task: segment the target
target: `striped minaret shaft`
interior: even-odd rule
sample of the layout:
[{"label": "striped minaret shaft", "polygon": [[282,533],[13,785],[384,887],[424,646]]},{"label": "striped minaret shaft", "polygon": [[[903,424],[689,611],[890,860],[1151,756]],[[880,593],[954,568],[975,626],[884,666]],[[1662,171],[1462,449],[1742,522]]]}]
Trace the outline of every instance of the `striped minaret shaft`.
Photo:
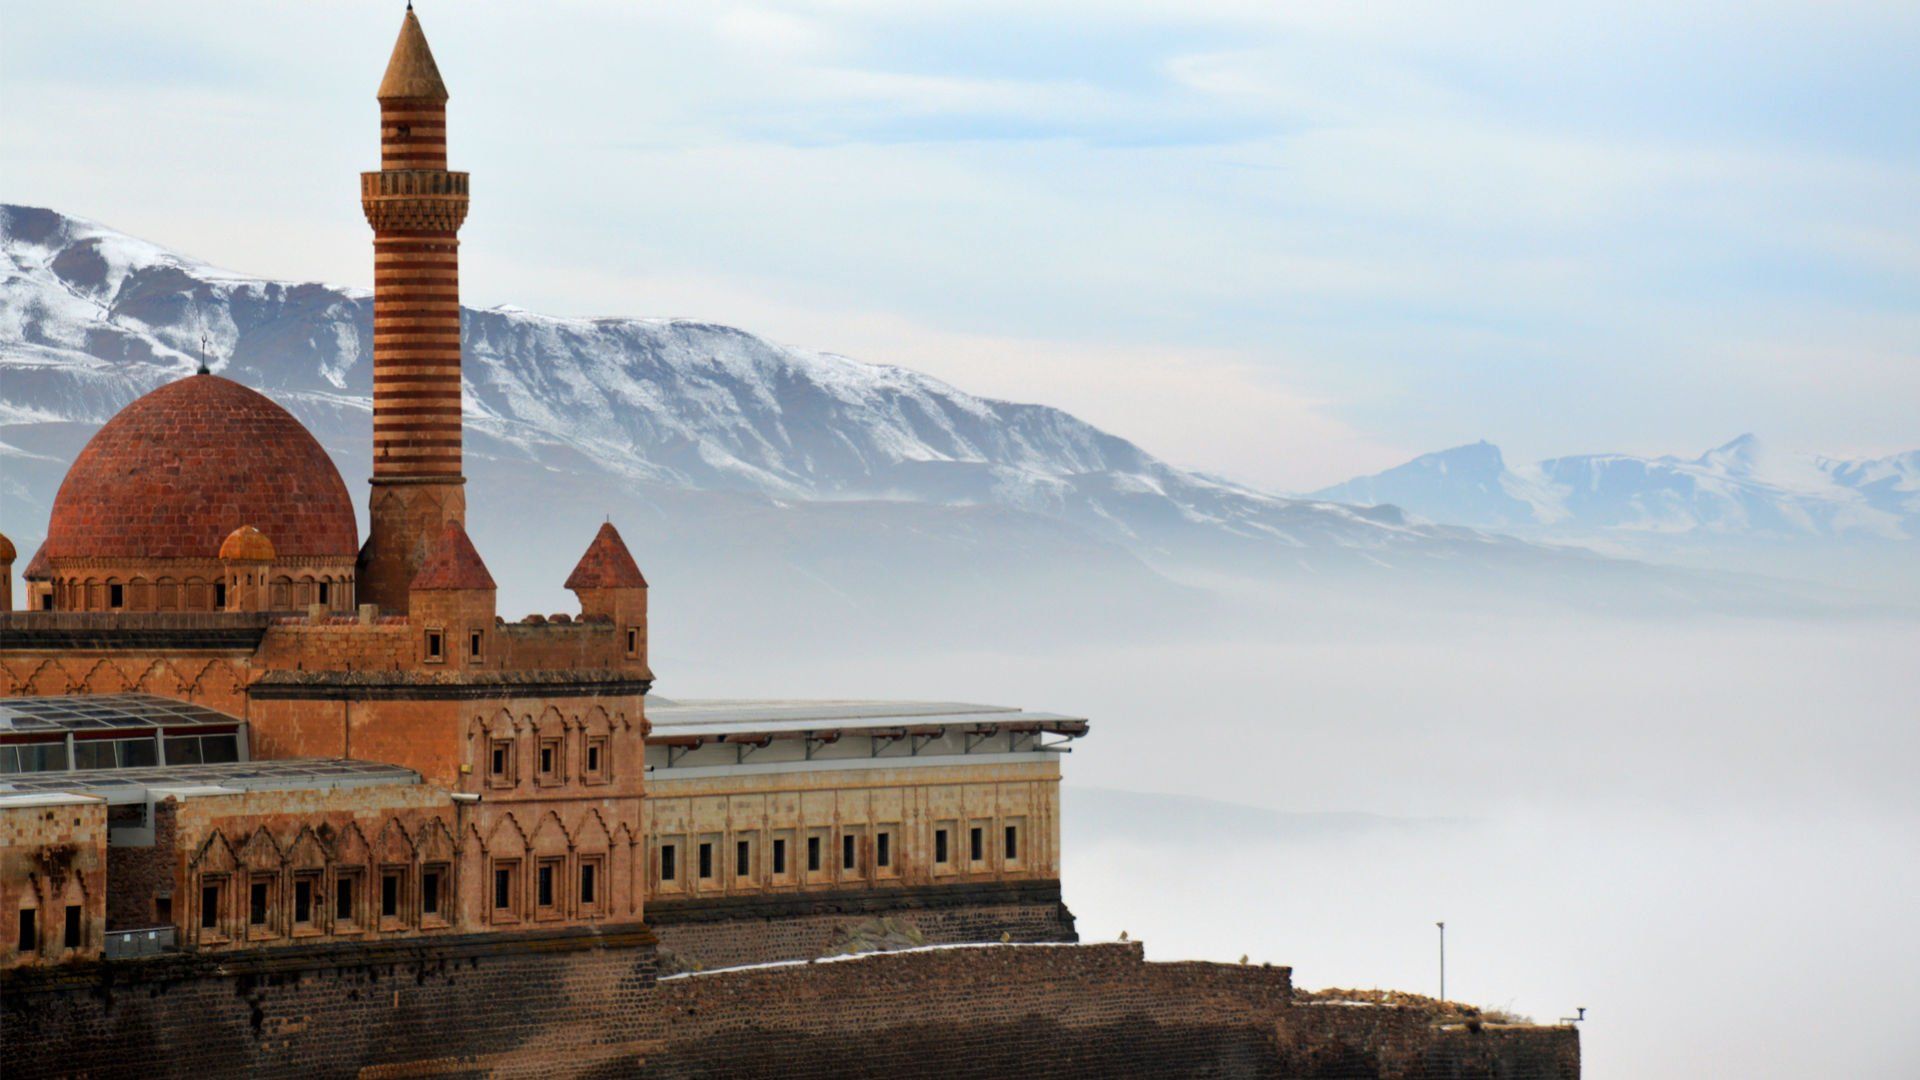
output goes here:
[{"label": "striped minaret shaft", "polygon": [[446,170],[446,92],[416,16],[409,9],[378,95],[382,129],[382,169],[361,174],[362,204],[375,235],[375,290],[373,332],[373,488],[369,537],[361,559],[359,596],[388,610],[406,610],[406,589],[446,519],[464,520],[461,403],[461,345],[457,233],[468,207],[468,175]]}]

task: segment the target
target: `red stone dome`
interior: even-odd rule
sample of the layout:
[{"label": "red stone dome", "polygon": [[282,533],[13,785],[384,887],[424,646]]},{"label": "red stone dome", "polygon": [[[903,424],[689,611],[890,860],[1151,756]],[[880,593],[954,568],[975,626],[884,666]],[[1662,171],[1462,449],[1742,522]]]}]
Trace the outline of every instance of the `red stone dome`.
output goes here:
[{"label": "red stone dome", "polygon": [[226,537],[240,526],[252,525],[271,538],[279,556],[355,557],[358,548],[356,517],[347,489],[325,450],[293,416],[260,393],[225,378],[204,374],[183,378],[154,390],[120,410],[82,449],[55,498],[43,553],[50,558],[216,558]]}]

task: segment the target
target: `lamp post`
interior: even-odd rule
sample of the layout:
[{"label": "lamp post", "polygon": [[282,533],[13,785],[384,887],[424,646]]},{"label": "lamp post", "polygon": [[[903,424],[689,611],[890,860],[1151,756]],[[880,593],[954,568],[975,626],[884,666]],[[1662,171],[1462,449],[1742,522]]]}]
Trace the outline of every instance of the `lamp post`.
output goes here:
[{"label": "lamp post", "polygon": [[1435,923],[1439,933],[1439,1001],[1446,1001],[1445,982],[1445,921],[1440,921]]}]

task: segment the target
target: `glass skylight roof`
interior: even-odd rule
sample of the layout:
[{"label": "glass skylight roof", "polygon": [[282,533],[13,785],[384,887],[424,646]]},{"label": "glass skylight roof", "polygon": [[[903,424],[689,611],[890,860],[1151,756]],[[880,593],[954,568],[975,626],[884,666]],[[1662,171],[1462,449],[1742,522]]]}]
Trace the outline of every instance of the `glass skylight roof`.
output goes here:
[{"label": "glass skylight roof", "polygon": [[0,733],[86,731],[125,729],[133,731],[196,726],[243,724],[240,718],[198,705],[156,695],[131,693],[127,694],[0,698]]}]

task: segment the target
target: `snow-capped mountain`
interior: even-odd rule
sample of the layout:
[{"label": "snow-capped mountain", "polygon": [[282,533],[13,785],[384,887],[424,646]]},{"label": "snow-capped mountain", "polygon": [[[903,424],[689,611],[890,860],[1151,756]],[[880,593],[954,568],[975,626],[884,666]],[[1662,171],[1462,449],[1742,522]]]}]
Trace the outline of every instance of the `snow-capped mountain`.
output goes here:
[{"label": "snow-capped mountain", "polygon": [[1420,517],[1476,527],[1554,537],[1675,538],[1695,539],[1908,541],[1920,537],[1920,450],[1864,461],[1779,453],[1749,434],[1692,458],[1596,454],[1555,458],[1529,465],[1509,466],[1496,446],[1482,442],[1425,455],[1398,467],[1315,492],[1313,497],[1365,505],[1395,505]]},{"label": "snow-capped mountain", "polygon": [[[559,318],[503,307],[464,312],[469,471],[477,480],[510,465],[593,480],[590,489],[729,492],[783,502],[868,500],[949,507],[984,507],[1039,516],[1156,562],[1219,554],[1279,562],[1454,560],[1463,552],[1516,546],[1464,530],[1408,525],[1397,513],[1289,499],[1182,471],[1058,409],[979,398],[917,372],[774,344],[741,330],[699,322],[623,318]],[[0,206],[0,248],[6,259],[0,293],[0,437],[10,464],[4,491],[10,528],[30,537],[43,518],[64,463],[85,434],[141,392],[194,370],[204,332],[212,369],[265,391],[299,415],[355,476],[371,421],[371,294],[366,290],[258,279],[220,270],[101,226],[44,209]]]}]

